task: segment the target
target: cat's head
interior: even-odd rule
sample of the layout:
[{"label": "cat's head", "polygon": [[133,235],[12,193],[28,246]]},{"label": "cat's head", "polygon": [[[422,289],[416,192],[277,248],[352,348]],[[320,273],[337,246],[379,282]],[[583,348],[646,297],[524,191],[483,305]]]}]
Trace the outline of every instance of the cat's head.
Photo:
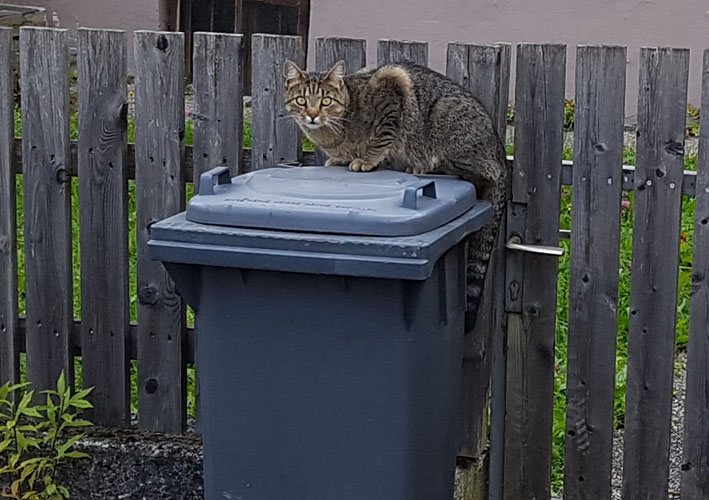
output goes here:
[{"label": "cat's head", "polygon": [[333,130],[337,129],[349,103],[349,94],[343,80],[345,72],[344,61],[339,61],[327,72],[322,74],[308,73],[304,71],[293,62],[289,60],[284,64],[284,75],[286,80],[285,101],[286,110],[298,123],[301,127],[311,130],[316,130],[323,126]]}]

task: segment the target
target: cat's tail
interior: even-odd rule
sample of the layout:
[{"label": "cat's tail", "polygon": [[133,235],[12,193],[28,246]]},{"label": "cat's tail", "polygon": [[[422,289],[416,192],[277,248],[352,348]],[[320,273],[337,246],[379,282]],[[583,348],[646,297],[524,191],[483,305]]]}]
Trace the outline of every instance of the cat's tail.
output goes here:
[{"label": "cat's tail", "polygon": [[499,228],[506,209],[510,189],[511,165],[509,161],[504,158],[505,166],[503,172],[489,187],[481,192],[481,198],[491,202],[493,213],[492,221],[471,236],[468,242],[469,248],[466,278],[466,331],[472,330],[478,314],[483,292],[485,288],[485,281],[491,257],[497,241]]}]

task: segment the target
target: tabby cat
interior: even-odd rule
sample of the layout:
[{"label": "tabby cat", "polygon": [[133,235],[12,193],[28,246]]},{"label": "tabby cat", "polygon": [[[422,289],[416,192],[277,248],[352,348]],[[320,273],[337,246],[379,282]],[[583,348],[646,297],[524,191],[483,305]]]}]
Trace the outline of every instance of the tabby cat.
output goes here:
[{"label": "tabby cat", "polygon": [[493,204],[493,221],[472,236],[466,286],[469,317],[476,317],[488,263],[509,193],[510,173],[503,144],[483,106],[465,89],[444,76],[425,67],[407,63],[386,65],[379,68],[346,75],[343,61],[338,62],[326,73],[307,73],[290,60],[284,66],[286,82],[285,107],[306,135],[328,155],[327,165],[348,165],[351,171],[369,172],[381,165],[415,174],[438,173],[456,175],[475,184],[479,196]]}]

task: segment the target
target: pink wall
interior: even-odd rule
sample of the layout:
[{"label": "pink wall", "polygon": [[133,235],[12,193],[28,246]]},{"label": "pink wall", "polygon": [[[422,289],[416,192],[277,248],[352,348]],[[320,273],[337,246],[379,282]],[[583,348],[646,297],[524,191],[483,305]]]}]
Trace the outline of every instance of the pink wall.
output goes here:
[{"label": "pink wall", "polygon": [[628,81],[626,121],[634,123],[637,94],[639,48],[643,46],[662,46],[687,47],[691,49],[690,85],[689,101],[699,106],[702,50],[709,47],[709,2],[703,0],[424,0],[311,0],[311,38],[322,36],[338,36],[368,39],[368,61],[374,64],[376,56],[376,40],[383,38],[428,41],[430,66],[444,72],[446,44],[451,41],[487,44],[499,42],[567,43],[567,95],[572,98],[575,62],[575,45],[580,44],[612,44],[628,46]]},{"label": "pink wall", "polygon": [[132,68],[132,31],[142,29],[158,29],[159,24],[158,7],[158,0],[9,0],[9,3],[29,5],[47,8],[50,25],[53,11],[56,15],[59,27],[74,29],[79,27],[119,29],[129,31],[128,38],[129,43],[128,50],[129,67]]},{"label": "pink wall", "polygon": [[10,0],[9,3],[39,6],[56,13],[61,27],[71,28],[82,27],[123,29],[127,30],[144,29],[158,29],[158,0],[111,0],[107,1],[93,0]]}]

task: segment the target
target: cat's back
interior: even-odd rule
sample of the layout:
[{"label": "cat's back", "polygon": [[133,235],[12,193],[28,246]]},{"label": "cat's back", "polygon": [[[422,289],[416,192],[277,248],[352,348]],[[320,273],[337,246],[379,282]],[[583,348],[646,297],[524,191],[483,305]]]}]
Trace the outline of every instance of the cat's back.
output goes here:
[{"label": "cat's back", "polygon": [[466,101],[473,107],[482,111],[482,106],[479,102],[468,90],[441,74],[427,67],[407,62],[386,65],[373,69],[363,70],[345,77],[345,82],[351,93],[360,95],[376,91],[371,84],[383,75],[390,78],[394,77],[399,80],[401,86],[406,88],[416,100],[419,110],[424,112],[441,99],[460,99]]}]

